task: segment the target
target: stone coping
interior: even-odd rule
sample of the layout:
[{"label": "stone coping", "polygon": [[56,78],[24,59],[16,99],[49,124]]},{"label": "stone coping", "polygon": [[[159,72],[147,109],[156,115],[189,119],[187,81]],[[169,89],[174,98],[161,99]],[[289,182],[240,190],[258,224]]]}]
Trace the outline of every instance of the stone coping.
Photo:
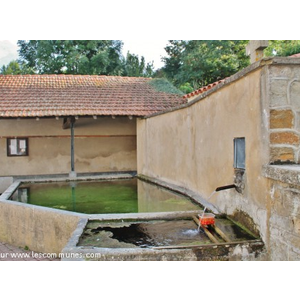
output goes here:
[{"label": "stone coping", "polygon": [[267,165],[263,167],[263,175],[268,178],[279,181],[289,184],[300,185],[300,165]]},{"label": "stone coping", "polygon": [[15,176],[11,176],[14,180],[15,181],[19,181],[26,182],[35,181],[39,182],[44,181],[76,181],[85,180],[110,179],[129,178],[133,177],[136,175],[136,171],[125,171],[121,172],[112,172],[90,173],[77,173],[77,177],[70,177],[69,174],[61,174],[41,175],[37,175]]},{"label": "stone coping", "polygon": [[174,191],[190,198],[197,203],[204,207],[205,207],[215,214],[220,214],[220,212],[216,206],[206,200],[197,193],[191,190],[184,187],[169,183],[163,180],[147,176],[142,174],[138,174],[136,177],[144,181],[161,186],[170,190]]}]

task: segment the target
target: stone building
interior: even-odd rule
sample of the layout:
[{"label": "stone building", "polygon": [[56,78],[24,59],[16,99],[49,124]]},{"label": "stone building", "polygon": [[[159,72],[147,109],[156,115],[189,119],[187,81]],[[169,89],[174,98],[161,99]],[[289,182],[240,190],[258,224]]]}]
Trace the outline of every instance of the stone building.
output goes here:
[{"label": "stone building", "polygon": [[[230,77],[195,91],[185,96],[189,103],[177,108],[151,115],[137,120],[137,133],[138,173],[172,186],[176,185],[186,190],[191,194],[201,194],[204,206],[214,208],[240,222],[260,234],[265,243],[269,259],[274,260],[300,260],[300,254],[300,139],[300,58],[290,58],[263,58],[236,74]],[[236,190],[232,189],[214,194],[207,203],[208,198],[217,187],[233,184],[237,186]]]},{"label": "stone building", "polygon": [[[268,259],[273,260],[300,260],[300,61],[299,57],[279,58],[261,58],[257,52],[258,60],[245,69],[230,77],[195,91],[183,97],[173,93],[169,86],[164,93],[160,85],[147,78],[129,78],[98,76],[39,75],[17,76],[0,76],[0,178],[3,191],[12,181],[14,176],[87,173],[134,171],[154,181],[183,190],[200,198],[203,205],[230,216],[259,234],[266,245]],[[236,188],[212,194],[218,187],[235,183]]]},{"label": "stone building", "polygon": [[85,173],[136,171],[136,118],[182,104],[185,101],[175,88],[165,81],[146,78],[107,76],[55,75],[0,75],[0,194],[12,181],[14,176],[69,174],[70,172]]}]

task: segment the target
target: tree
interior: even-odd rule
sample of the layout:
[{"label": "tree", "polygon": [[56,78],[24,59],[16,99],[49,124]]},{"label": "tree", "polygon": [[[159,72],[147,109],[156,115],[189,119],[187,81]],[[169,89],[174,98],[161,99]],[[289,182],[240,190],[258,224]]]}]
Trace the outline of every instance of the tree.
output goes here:
[{"label": "tree", "polygon": [[19,40],[18,44],[20,48],[19,51],[20,61],[28,67],[33,69],[36,73],[45,74],[59,74],[63,73],[70,74],[85,74],[120,75],[122,72],[121,56],[122,42],[118,40],[31,40],[29,41]]},{"label": "tree", "polygon": [[154,73],[153,63],[149,63],[145,64],[145,59],[142,55],[141,59],[139,59],[138,55],[132,54],[128,51],[126,56],[123,60],[123,66],[124,70],[122,74],[123,76],[140,77],[151,77]]},{"label": "tree", "polygon": [[172,81],[174,85],[180,88],[184,91],[195,89],[213,82],[222,79],[235,73],[245,67],[249,64],[249,59],[246,55],[245,51],[245,47],[248,41],[214,40],[202,40],[178,41],[171,40],[165,49],[169,56],[164,58],[165,66],[164,71],[168,79]]},{"label": "tree", "polygon": [[144,57],[139,58],[138,56],[128,52],[126,58],[122,56],[121,52],[123,43],[118,40],[32,40],[28,41],[20,40],[18,42],[19,48],[20,62],[28,68],[32,69],[35,73],[44,74],[79,74],[102,75],[138,76],[151,77],[154,72],[152,63],[145,63]]},{"label": "tree", "polygon": [[6,67],[4,64],[0,70],[0,73],[6,75],[16,74],[20,74],[22,73],[21,70],[19,63],[15,60],[12,60]]},{"label": "tree", "polygon": [[11,75],[28,74],[33,74],[33,71],[25,66],[21,64],[16,60],[12,60],[6,67],[4,64],[0,70],[0,74],[7,75]]},{"label": "tree", "polygon": [[300,53],[300,40],[269,40],[269,44],[268,46],[264,51],[265,56],[289,56],[295,54]]},{"label": "tree", "polygon": [[176,81],[175,77],[176,77],[183,64],[184,56],[184,52],[186,49],[188,42],[189,41],[177,40],[170,40],[168,45],[165,47],[165,51],[166,51],[169,57],[163,57],[163,62],[164,60],[165,65],[160,71],[164,74],[170,79],[174,79],[174,81]]},{"label": "tree", "polygon": [[[200,87],[227,77],[246,67],[250,62],[245,50],[246,46],[249,41],[243,40],[190,40],[186,41],[182,40],[170,40],[165,49],[168,55],[163,58],[165,65],[159,72],[161,76],[165,76],[178,88],[187,93]],[[270,40],[269,45],[264,52],[265,56],[289,56],[293,54],[300,53],[300,40]]]}]

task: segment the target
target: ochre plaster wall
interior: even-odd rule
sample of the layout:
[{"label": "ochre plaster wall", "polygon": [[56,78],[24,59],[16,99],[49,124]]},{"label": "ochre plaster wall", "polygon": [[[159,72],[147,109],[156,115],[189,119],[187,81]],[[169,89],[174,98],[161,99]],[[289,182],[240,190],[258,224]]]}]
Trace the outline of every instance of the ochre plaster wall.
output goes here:
[{"label": "ochre plaster wall", "polygon": [[258,68],[244,76],[240,76],[235,80],[210,93],[204,98],[187,107],[171,112],[140,120],[137,124],[138,166],[138,173],[163,180],[189,189],[201,195],[205,200],[218,187],[234,183],[234,175],[233,161],[234,153],[234,138],[245,137],[246,143],[246,170],[244,178],[245,188],[241,195],[234,190],[229,190],[217,193],[209,200],[221,211],[230,215],[242,210],[251,216],[264,238],[267,234],[267,190],[268,180],[260,174],[263,165],[268,163],[269,156],[268,133],[268,106],[266,94],[266,83],[263,78],[264,68]]},{"label": "ochre plaster wall", "polygon": [[[62,117],[59,121],[53,118],[47,119],[42,118],[38,121],[31,119],[11,119],[7,120],[3,119],[0,120],[0,176],[25,175],[65,174],[70,172],[70,129],[62,130]],[[110,117],[102,117],[97,119],[89,118],[79,118],[75,124],[75,172],[86,172],[132,171],[136,170],[136,119],[130,120],[126,117],[113,119]],[[19,157],[7,157],[7,137],[28,137],[29,156]]]}]

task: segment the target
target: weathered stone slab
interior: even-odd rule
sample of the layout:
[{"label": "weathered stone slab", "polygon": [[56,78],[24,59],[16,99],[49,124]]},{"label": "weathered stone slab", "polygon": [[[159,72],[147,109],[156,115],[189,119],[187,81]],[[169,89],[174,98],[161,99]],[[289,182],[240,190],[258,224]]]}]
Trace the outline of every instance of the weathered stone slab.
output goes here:
[{"label": "weathered stone slab", "polygon": [[288,132],[272,132],[270,135],[270,140],[271,144],[284,144],[295,145],[299,145],[300,139],[298,134],[294,132],[290,132],[286,131]]},{"label": "weathered stone slab", "polygon": [[296,185],[300,185],[300,166],[298,165],[284,165],[280,166],[274,165],[268,165],[263,168],[263,174],[268,178],[283,182],[284,183]]},{"label": "weathered stone slab", "polygon": [[294,81],[290,84],[289,95],[290,103],[293,107],[295,109],[300,109],[300,79],[298,79]]},{"label": "weathered stone slab", "polygon": [[278,162],[294,162],[295,158],[294,156],[294,152],[293,148],[285,147],[271,147],[270,152],[270,161],[271,163]]},{"label": "weathered stone slab", "polygon": [[270,81],[270,103],[271,107],[278,106],[284,106],[288,105],[287,89],[289,81],[288,79],[279,79],[275,78]]},{"label": "weathered stone slab", "polygon": [[294,115],[292,110],[276,110],[274,109],[270,111],[270,129],[287,128],[293,128],[294,120]]}]

